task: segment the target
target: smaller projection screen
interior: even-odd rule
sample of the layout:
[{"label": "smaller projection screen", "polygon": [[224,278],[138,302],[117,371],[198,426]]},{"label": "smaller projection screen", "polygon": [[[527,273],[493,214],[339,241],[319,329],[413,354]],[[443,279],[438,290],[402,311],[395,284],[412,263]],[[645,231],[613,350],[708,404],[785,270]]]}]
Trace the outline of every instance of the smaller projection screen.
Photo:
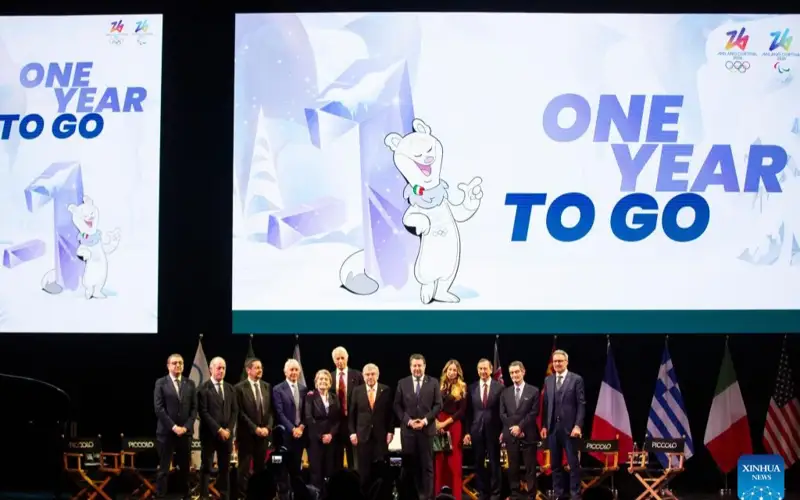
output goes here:
[{"label": "smaller projection screen", "polygon": [[800,324],[800,43],[800,16],[421,13],[240,14],[236,20],[234,157],[233,306],[234,331],[244,333],[364,332],[373,333],[496,333],[797,332]]},{"label": "smaller projection screen", "polygon": [[162,15],[103,16],[0,17],[0,215],[0,332],[45,333],[153,333],[157,332],[160,128],[162,49]]}]

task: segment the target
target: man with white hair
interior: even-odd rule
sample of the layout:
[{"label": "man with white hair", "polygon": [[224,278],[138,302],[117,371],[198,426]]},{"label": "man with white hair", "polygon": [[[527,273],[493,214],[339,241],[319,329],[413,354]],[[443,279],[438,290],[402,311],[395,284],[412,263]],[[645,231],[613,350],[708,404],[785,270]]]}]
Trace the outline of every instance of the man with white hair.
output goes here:
[{"label": "man with white hair", "polygon": [[202,499],[209,498],[209,485],[215,452],[218,460],[218,472],[216,488],[222,494],[223,498],[228,498],[228,484],[230,461],[233,439],[233,430],[235,426],[238,413],[237,397],[233,385],[224,381],[226,370],[226,361],[220,357],[214,357],[209,364],[211,378],[200,386],[198,390],[198,411],[200,419],[199,435],[201,443],[201,488],[200,495]]},{"label": "man with white hair", "polygon": [[[364,383],[363,375],[357,370],[348,368],[349,354],[343,346],[338,346],[332,352],[332,358],[336,368],[333,374],[333,389],[337,396],[342,413],[341,418],[343,422],[347,421],[352,399],[353,390]],[[353,449],[348,430],[346,425],[340,425],[338,434],[334,438],[334,472],[343,468],[345,453],[347,458],[348,468],[354,469],[356,465],[354,458]]]},{"label": "man with white hair", "polygon": [[377,470],[374,463],[383,463],[388,453],[388,444],[392,441],[394,427],[393,400],[388,386],[378,383],[379,375],[379,369],[375,364],[369,363],[362,368],[365,384],[353,390],[347,427],[349,434],[349,440],[355,447],[355,452],[357,456],[357,468],[361,481],[363,491],[368,492],[375,480],[380,479],[372,472]]},{"label": "man with white hair", "polygon": [[274,405],[279,426],[284,427],[281,432],[283,445],[288,450],[290,457],[288,467],[297,472],[301,470],[302,454],[304,447],[305,427],[303,423],[304,417],[304,402],[308,391],[306,387],[300,384],[298,380],[301,370],[299,362],[294,359],[288,359],[285,363],[284,368],[285,380],[274,387],[273,392]]}]

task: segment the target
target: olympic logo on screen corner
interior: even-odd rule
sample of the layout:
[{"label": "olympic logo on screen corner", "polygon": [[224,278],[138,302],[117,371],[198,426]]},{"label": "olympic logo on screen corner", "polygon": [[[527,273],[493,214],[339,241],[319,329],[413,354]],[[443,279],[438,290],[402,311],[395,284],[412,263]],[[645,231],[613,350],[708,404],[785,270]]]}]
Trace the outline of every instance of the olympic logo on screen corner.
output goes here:
[{"label": "olympic logo on screen corner", "polygon": [[749,70],[751,66],[749,62],[750,61],[733,60],[725,62],[725,68],[732,72],[745,73]]},{"label": "olympic logo on screen corner", "polygon": [[79,441],[77,442],[71,442],[69,443],[69,447],[75,449],[90,449],[94,447],[94,443],[90,441]]},{"label": "olympic logo on screen corner", "polygon": [[154,447],[155,446],[153,442],[151,441],[129,441],[128,443],[128,447],[132,449],[150,449]]}]

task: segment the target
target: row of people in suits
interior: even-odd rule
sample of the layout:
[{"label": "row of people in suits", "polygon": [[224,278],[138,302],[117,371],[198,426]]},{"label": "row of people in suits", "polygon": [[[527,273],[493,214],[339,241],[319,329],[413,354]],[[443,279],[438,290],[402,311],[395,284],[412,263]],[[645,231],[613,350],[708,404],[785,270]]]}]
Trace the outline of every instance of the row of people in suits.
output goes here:
[{"label": "row of people in suits", "polygon": [[[579,375],[568,370],[568,354],[560,350],[553,353],[554,373],[546,378],[544,384],[545,397],[542,403],[542,429],[538,428],[537,418],[540,410],[540,389],[525,382],[525,366],[519,361],[510,362],[509,369],[512,385],[507,387],[492,378],[494,368],[488,359],[482,359],[476,364],[479,380],[466,389],[460,364],[455,360],[448,361],[439,381],[425,376],[425,358],[417,353],[409,358],[411,376],[400,381],[395,397],[394,408],[401,427],[404,465],[415,480],[418,500],[431,500],[442,485],[450,486],[456,499],[461,499],[461,445],[471,445],[474,452],[478,491],[480,500],[500,500],[502,481],[500,459],[501,445],[505,445],[508,457],[508,476],[513,499],[537,498],[537,444],[540,439],[548,441],[553,469],[553,486],[557,498],[580,498],[580,465],[576,438],[581,438],[585,415],[585,397],[583,380]],[[453,448],[452,452],[433,454],[432,440],[436,433],[450,432]],[[562,458],[565,453],[570,468],[567,481]]]},{"label": "row of people in suits", "polygon": [[[290,453],[291,467],[298,467],[309,436],[331,435],[324,438],[310,440],[309,455],[314,482],[321,486],[321,478],[329,475],[327,469],[318,464],[331,464],[332,471],[342,467],[345,453],[349,464],[353,464],[353,434],[362,436],[362,442],[369,441],[360,423],[354,423],[354,432],[350,434],[348,425],[337,425],[341,417],[346,417],[355,388],[365,383],[361,372],[347,368],[348,354],[344,348],[338,346],[332,353],[337,375],[334,385],[331,373],[323,370],[316,377],[320,382],[326,372],[328,389],[335,387],[335,397],[327,392],[324,404],[320,393],[309,392],[299,381],[301,366],[294,360],[288,360],[284,367],[285,380],[273,388],[262,380],[263,368],[261,361],[254,358],[246,361],[247,379],[234,386],[224,381],[226,366],[224,359],[217,357],[210,362],[211,378],[198,388],[183,376],[184,360],[179,354],[170,355],[167,362],[168,375],[157,380],[154,392],[154,403],[157,420],[157,439],[160,464],[157,480],[157,496],[165,495],[171,462],[178,467],[176,480],[184,496],[188,496],[188,476],[191,436],[194,421],[200,417],[201,464],[201,496],[206,497],[215,452],[219,468],[218,490],[226,491],[230,458],[235,428],[239,457],[239,490],[245,490],[251,470],[262,470],[270,442],[280,442]],[[391,432],[390,424],[379,425],[384,420],[376,410],[376,424],[370,429]],[[367,381],[377,381],[377,366],[367,374]],[[379,407],[388,394],[382,384],[378,389],[380,397]],[[379,446],[376,455],[384,454],[385,443]],[[368,446],[359,447],[360,454],[365,454]],[[365,464],[372,460],[367,455]],[[389,418],[391,410],[384,412]]]},{"label": "row of people in suits", "polygon": [[[160,454],[167,467],[174,451],[181,470],[188,470],[188,439],[184,439],[199,412],[201,423],[203,492],[208,482],[213,454],[218,453],[220,472],[219,487],[225,488],[234,424],[237,428],[240,488],[245,489],[251,460],[255,471],[262,469],[273,427],[291,459],[289,466],[299,471],[303,448],[308,450],[312,484],[321,489],[325,479],[341,466],[344,455],[358,469],[365,489],[374,481],[372,463],[385,460],[395,424],[402,428],[403,465],[419,499],[430,500],[442,485],[450,486],[458,499],[461,491],[461,444],[473,446],[480,498],[493,500],[501,497],[500,442],[504,442],[509,456],[509,478],[514,498],[536,497],[536,441],[549,438],[553,464],[554,488],[560,498],[564,495],[561,453],[565,451],[570,468],[569,492],[573,498],[579,497],[580,471],[576,447],[570,437],[580,437],[585,411],[582,377],[567,370],[567,353],[557,350],[553,356],[555,373],[545,380],[544,426],[538,430],[539,388],[526,383],[523,363],[513,361],[508,368],[513,384],[509,388],[492,379],[493,368],[490,360],[480,359],[477,368],[479,380],[467,389],[459,362],[452,360],[446,364],[440,381],[426,375],[425,357],[415,354],[409,360],[411,375],[399,382],[393,399],[389,387],[378,383],[379,367],[369,363],[361,373],[347,367],[347,351],[340,347],[333,351],[336,376],[324,369],[315,374],[315,390],[310,391],[299,383],[300,365],[294,360],[288,360],[283,368],[286,379],[270,391],[270,385],[262,381],[263,367],[258,359],[247,360],[248,379],[234,386],[224,382],[225,362],[219,357],[211,361],[211,379],[200,387],[194,408],[192,403],[193,383],[182,378],[183,360],[178,354],[168,359],[169,375],[157,381],[155,398]],[[431,444],[435,434],[446,432],[452,434],[453,451],[434,455]],[[520,490],[522,465],[526,471],[527,495]],[[166,472],[159,475],[158,492],[165,492]],[[487,457],[488,465],[476,457]]]}]

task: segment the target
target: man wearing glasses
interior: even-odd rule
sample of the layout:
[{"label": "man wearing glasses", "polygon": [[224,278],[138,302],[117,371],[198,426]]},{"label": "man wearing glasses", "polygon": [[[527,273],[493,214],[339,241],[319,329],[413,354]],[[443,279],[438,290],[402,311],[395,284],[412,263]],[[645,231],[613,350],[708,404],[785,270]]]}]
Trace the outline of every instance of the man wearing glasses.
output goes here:
[{"label": "man wearing glasses", "polygon": [[194,382],[183,378],[184,360],[180,354],[171,354],[167,361],[168,374],[156,381],[154,392],[154,404],[157,421],[156,441],[159,458],[159,468],[157,474],[157,498],[166,496],[171,462],[174,454],[175,458],[174,464],[179,468],[176,477],[183,498],[189,498],[188,472],[190,465],[192,431],[197,415],[197,396]]},{"label": "man wearing glasses", "polygon": [[549,438],[548,447],[550,451],[554,492],[557,499],[566,498],[564,494],[564,484],[565,474],[561,450],[566,453],[569,470],[569,486],[570,496],[573,500],[580,499],[581,473],[578,455],[579,446],[585,415],[585,405],[584,382],[581,376],[567,370],[568,362],[568,354],[561,349],[553,352],[553,363],[554,373],[545,378],[545,400],[543,406],[543,418],[541,436],[543,440]]}]

